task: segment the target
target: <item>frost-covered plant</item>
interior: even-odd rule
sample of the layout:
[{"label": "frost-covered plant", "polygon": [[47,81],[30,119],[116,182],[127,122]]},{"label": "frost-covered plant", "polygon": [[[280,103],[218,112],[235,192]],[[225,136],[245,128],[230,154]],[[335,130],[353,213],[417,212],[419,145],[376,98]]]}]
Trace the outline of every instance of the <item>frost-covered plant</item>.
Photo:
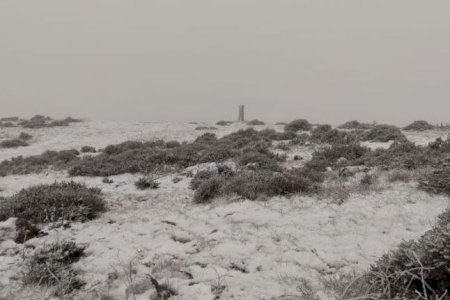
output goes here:
[{"label": "frost-covered plant", "polygon": [[444,299],[450,290],[450,210],[448,209],[439,216],[437,224],[417,241],[413,240],[401,243],[398,248],[384,255],[366,272],[360,275],[356,274],[353,276],[343,277],[332,286],[339,295],[339,299],[423,299],[427,300],[438,299]]},{"label": "frost-covered plant", "polygon": [[147,176],[148,177],[142,177],[138,179],[139,180],[135,182],[135,186],[139,189],[141,190],[150,189],[155,189],[159,188],[160,184],[155,178]]},{"label": "frost-covered plant", "polygon": [[285,131],[289,131],[296,132],[301,130],[302,131],[307,131],[311,130],[312,126],[307,120],[303,119],[297,119],[285,125],[284,129]]},{"label": "frost-covered plant", "polygon": [[49,185],[37,185],[22,190],[11,197],[4,200],[0,205],[0,222],[11,217],[18,217],[34,223],[45,223],[63,220],[74,221],[86,221],[96,218],[98,214],[105,210],[105,204],[99,189],[93,188],[88,188],[83,184],[72,182],[62,182]]},{"label": "frost-covered plant", "polygon": [[403,128],[403,130],[410,131],[423,131],[430,130],[434,128],[434,126],[430,124],[426,121],[422,120],[417,120],[419,121],[415,121],[407,126]]},{"label": "frost-covered plant", "polygon": [[35,251],[33,255],[26,260],[25,265],[24,275],[22,279],[25,285],[55,286],[55,295],[60,297],[82,287],[84,283],[78,276],[78,272],[71,265],[81,259],[84,255],[84,247],[78,245],[71,241],[64,241],[45,245],[41,248]]},{"label": "frost-covered plant", "polygon": [[15,148],[27,146],[29,145],[26,141],[18,138],[13,138],[15,139],[10,139],[0,142],[0,148]]}]

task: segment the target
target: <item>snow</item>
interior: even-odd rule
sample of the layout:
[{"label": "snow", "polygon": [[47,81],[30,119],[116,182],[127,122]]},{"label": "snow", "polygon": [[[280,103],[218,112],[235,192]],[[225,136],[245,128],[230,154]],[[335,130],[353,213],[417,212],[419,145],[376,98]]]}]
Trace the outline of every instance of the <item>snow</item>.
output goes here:
[{"label": "snow", "polygon": [[[108,210],[97,219],[83,223],[72,223],[70,228],[43,226],[47,236],[32,239],[21,245],[10,240],[0,241],[0,298],[13,299],[48,299],[50,290],[33,287],[21,287],[20,275],[24,262],[21,255],[52,241],[70,239],[86,246],[86,256],[74,265],[88,285],[76,295],[76,299],[96,299],[101,295],[108,295],[116,299],[124,299],[128,289],[143,289],[134,299],[148,299],[155,291],[148,283],[148,275],[155,277],[161,283],[167,283],[177,291],[176,299],[211,299],[220,294],[221,299],[269,299],[291,294],[301,298],[312,291],[319,299],[334,299],[324,289],[322,281],[326,275],[364,270],[380,256],[404,240],[418,238],[435,223],[435,217],[450,205],[448,197],[432,195],[418,190],[414,183],[387,184],[384,189],[366,194],[353,194],[339,206],[331,199],[319,199],[303,196],[275,197],[263,202],[257,201],[219,199],[208,205],[192,204],[193,191],[189,189],[190,179],[181,173],[212,169],[214,165],[204,164],[159,179],[160,189],[139,191],[133,186],[140,174],[125,174],[111,177],[113,184],[103,183],[101,177],[69,177],[64,171],[49,171],[43,174],[17,175],[0,178],[0,196],[9,196],[28,186],[72,179],[103,190]],[[195,124],[95,122],[84,122],[69,127],[35,130],[35,142],[31,146],[10,150],[0,150],[0,159],[21,155],[38,154],[45,150],[58,150],[88,145],[99,147],[132,139],[192,140],[202,132],[194,130]],[[308,158],[314,149],[299,146],[289,151],[289,157],[297,154]],[[435,135],[418,133],[407,137],[421,143],[433,140]],[[236,124],[229,127],[218,127],[218,136],[232,132],[245,126]],[[2,135],[13,136],[15,128]],[[175,176],[182,178],[180,182],[172,183]]]}]

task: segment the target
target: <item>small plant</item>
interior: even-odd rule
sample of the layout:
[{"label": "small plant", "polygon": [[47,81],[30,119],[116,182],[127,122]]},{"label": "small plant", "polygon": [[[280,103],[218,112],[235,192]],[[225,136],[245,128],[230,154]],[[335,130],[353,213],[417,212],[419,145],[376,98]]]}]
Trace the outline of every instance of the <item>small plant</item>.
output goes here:
[{"label": "small plant", "polygon": [[254,126],[265,125],[265,123],[264,122],[257,119],[253,119],[255,120],[252,120],[248,122],[247,121],[247,125]]},{"label": "small plant", "polygon": [[362,123],[356,120],[352,120],[354,121],[349,121],[339,126],[339,128],[343,129],[358,130],[365,130],[370,129],[375,125],[364,123]]},{"label": "small plant", "polygon": [[424,190],[434,193],[439,194],[445,194],[450,196],[450,167],[446,167],[429,172],[423,176],[419,180],[419,187]]},{"label": "small plant", "polygon": [[407,140],[405,136],[400,129],[395,126],[387,125],[377,125],[362,135],[361,139],[364,141],[381,142],[387,142],[392,141],[403,142]]},{"label": "small plant", "polygon": [[403,130],[410,131],[423,131],[430,130],[434,128],[434,126],[430,124],[426,121],[422,120],[417,120],[419,121],[415,121],[407,126],[403,128]]},{"label": "small plant", "polygon": [[298,119],[296,120],[295,120],[286,125],[285,125],[284,129],[285,131],[289,131],[296,132],[301,130],[302,131],[308,131],[312,129],[312,126],[307,120],[303,119]]},{"label": "small plant", "polygon": [[234,122],[228,121],[220,120],[222,121],[218,121],[216,124],[216,125],[221,126],[228,126]]},{"label": "small plant", "polygon": [[0,148],[15,148],[27,146],[29,145],[25,140],[19,139],[8,139],[10,140],[5,140],[1,142],[0,143]]},{"label": "small plant", "polygon": [[29,285],[56,286],[55,295],[61,297],[83,286],[84,282],[78,278],[78,272],[72,268],[72,264],[80,260],[80,258],[84,256],[84,248],[70,241],[64,241],[46,245],[44,247],[35,251],[35,252],[26,262],[23,280],[24,284]]},{"label": "small plant", "polygon": [[96,218],[99,213],[105,211],[105,203],[101,196],[101,190],[93,188],[88,188],[83,184],[72,182],[62,182],[49,185],[39,185],[24,189],[11,197],[4,200],[0,205],[0,221],[13,217],[23,218],[34,223],[46,223],[64,220],[71,221],[86,221]]},{"label": "small plant", "polygon": [[412,180],[413,176],[414,175],[410,172],[412,171],[404,170],[394,170],[388,174],[388,181],[392,183],[395,182],[408,182]]},{"label": "small plant", "polygon": [[112,184],[114,181],[111,179],[107,177],[104,177],[102,181],[103,183],[108,184]]},{"label": "small plant", "polygon": [[95,153],[96,151],[96,149],[94,147],[90,146],[84,146],[81,148],[81,152],[84,153]]},{"label": "small plant", "polygon": [[21,132],[19,136],[19,139],[26,141],[30,140],[32,139],[32,135],[29,134],[24,132]]},{"label": "small plant", "polygon": [[150,189],[158,189],[160,185],[160,184],[155,178],[149,177],[142,177],[138,179],[138,180],[135,184],[136,187],[141,190]]},{"label": "small plant", "polygon": [[360,184],[363,186],[370,186],[374,184],[376,180],[376,177],[373,175],[369,174],[365,174],[360,181]]}]

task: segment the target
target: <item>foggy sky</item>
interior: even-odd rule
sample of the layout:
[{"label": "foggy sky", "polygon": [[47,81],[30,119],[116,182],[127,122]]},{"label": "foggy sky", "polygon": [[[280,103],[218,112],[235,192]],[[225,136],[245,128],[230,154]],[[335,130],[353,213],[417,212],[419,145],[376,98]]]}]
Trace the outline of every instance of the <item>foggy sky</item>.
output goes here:
[{"label": "foggy sky", "polygon": [[287,1],[283,0],[204,0],[120,0],[0,0],[0,116],[46,114],[56,117],[74,116],[93,119],[155,121],[212,121],[237,118],[237,104],[245,104],[248,117],[271,121],[287,121],[300,117],[316,122],[340,123],[353,119],[403,124],[416,119],[424,119],[435,122],[450,122],[450,1],[398,0]]}]

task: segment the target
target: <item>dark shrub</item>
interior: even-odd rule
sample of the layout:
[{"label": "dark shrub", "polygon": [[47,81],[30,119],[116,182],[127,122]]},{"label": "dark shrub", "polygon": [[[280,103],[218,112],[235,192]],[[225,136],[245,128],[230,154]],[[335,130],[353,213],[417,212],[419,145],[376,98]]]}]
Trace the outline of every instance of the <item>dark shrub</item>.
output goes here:
[{"label": "dark shrub", "polygon": [[363,157],[366,153],[371,152],[369,148],[361,146],[357,144],[351,144],[347,145],[333,145],[332,147],[328,147],[317,151],[313,153],[313,160],[326,161],[328,166],[335,165],[339,159],[344,159],[347,161],[353,161]]},{"label": "dark shrub", "polygon": [[364,186],[369,186],[373,185],[376,181],[376,177],[374,175],[366,174],[365,174],[362,179],[361,178],[360,184]]},{"label": "dark shrub", "polygon": [[430,130],[434,128],[434,126],[430,124],[426,121],[422,120],[417,120],[419,121],[415,121],[402,129],[409,131],[423,131]]},{"label": "dark shrub", "polygon": [[386,254],[380,259],[365,273],[355,278],[351,278],[343,283],[344,287],[339,299],[444,299],[450,289],[450,220],[450,210],[447,209],[439,218],[438,222],[433,229],[427,232],[417,241],[403,242],[397,249]]},{"label": "dark shrub", "polygon": [[217,173],[216,171],[209,171],[203,170],[205,171],[201,171],[197,172],[191,180],[190,187],[191,189],[196,190],[200,185],[218,174]]},{"label": "dark shrub", "polygon": [[0,128],[6,128],[15,127],[16,125],[14,123],[10,122],[0,122]]},{"label": "dark shrub", "polygon": [[259,132],[261,136],[270,140],[274,140],[278,141],[283,140],[290,140],[296,137],[297,135],[296,136],[295,132],[280,132],[276,131],[273,129],[266,129],[259,131]]},{"label": "dark shrub", "polygon": [[365,133],[361,136],[361,140],[366,141],[380,142],[384,142],[395,141],[402,142],[407,140],[406,138],[399,128],[389,125],[377,125]]},{"label": "dark shrub", "polygon": [[296,120],[295,120],[286,125],[285,126],[284,130],[287,131],[297,132],[298,131],[307,131],[311,130],[312,126],[307,120],[303,119],[298,119]]},{"label": "dark shrub", "polygon": [[253,119],[255,120],[252,120],[248,122],[247,121],[247,125],[253,126],[264,125],[266,124],[264,122],[257,119]]},{"label": "dark shrub", "polygon": [[216,125],[221,126],[228,126],[234,122],[229,121],[225,121],[221,120],[223,121],[218,121],[216,124]]},{"label": "dark shrub", "polygon": [[69,117],[62,120],[54,120],[51,118],[46,116],[40,115],[36,115],[31,118],[32,119],[27,120],[23,120],[23,121],[19,123],[22,127],[27,128],[37,128],[52,127],[67,126],[71,123],[77,122],[81,122],[81,120]]},{"label": "dark shrub", "polygon": [[85,221],[93,219],[101,212],[105,211],[105,203],[101,196],[101,190],[93,188],[87,188],[85,185],[73,182],[62,182],[49,185],[39,185],[24,189],[18,193],[2,202],[0,209],[0,221],[6,220],[10,217],[16,217],[23,218],[34,223],[47,223],[61,220],[78,221]]},{"label": "dark shrub", "polygon": [[450,196],[450,167],[448,166],[440,169],[429,172],[421,178],[419,180],[419,186],[420,188],[429,192],[440,194],[445,194]]},{"label": "dark shrub", "polygon": [[50,167],[53,167],[58,169],[66,167],[79,159],[79,151],[72,149],[74,150],[52,151],[47,151],[40,155],[32,156],[24,158],[22,156],[14,157],[9,160],[5,160],[0,163],[0,174],[4,174],[4,176],[11,174],[23,174],[38,173]]},{"label": "dark shrub", "polygon": [[26,261],[23,280],[24,284],[29,285],[56,286],[55,292],[57,296],[62,297],[76,289],[81,288],[85,283],[78,278],[78,272],[73,269],[71,265],[80,260],[80,258],[84,256],[84,248],[70,241],[64,241],[56,243],[45,245],[40,249],[36,250],[34,254]]},{"label": "dark shrub", "polygon": [[264,153],[253,151],[250,152],[246,152],[241,155],[238,159],[238,164],[242,166],[248,166],[253,169],[262,169],[276,171],[280,171],[281,169],[276,160],[273,156]]},{"label": "dark shrub", "polygon": [[107,177],[106,177],[102,179],[102,182],[106,184],[112,184],[114,181],[111,179]]},{"label": "dark shrub", "polygon": [[205,181],[199,185],[194,195],[193,199],[194,203],[206,203],[212,199],[220,194],[220,189],[223,184],[224,179],[220,177],[214,177]]},{"label": "dark shrub", "polygon": [[96,149],[94,147],[90,146],[84,146],[81,148],[81,152],[84,153],[95,153],[96,151]]},{"label": "dark shrub", "polygon": [[310,140],[313,142],[320,144],[347,144],[356,143],[359,139],[360,132],[349,132],[341,131],[336,129],[332,129],[330,125],[322,125],[312,130]]},{"label": "dark shrub", "polygon": [[301,146],[305,145],[311,141],[311,139],[310,135],[304,133],[299,135],[298,135],[292,139],[289,143],[291,145],[301,145]]},{"label": "dark shrub", "polygon": [[29,134],[24,132],[21,132],[19,136],[19,139],[26,141],[30,140],[32,139],[32,135]]},{"label": "dark shrub", "polygon": [[212,126],[199,126],[194,129],[196,130],[217,130],[217,128]]},{"label": "dark shrub", "polygon": [[14,148],[28,146],[29,144],[25,141],[21,139],[8,139],[10,140],[5,140],[1,142],[0,143],[0,148]]},{"label": "dark shrub", "polygon": [[141,190],[150,189],[155,189],[159,188],[160,184],[156,179],[149,177],[142,177],[138,179],[138,180],[135,184],[136,187]]},{"label": "dark shrub", "polygon": [[374,127],[374,125],[365,123],[358,122],[360,121],[352,120],[354,121],[349,121],[339,126],[339,128],[344,129],[365,130],[370,129]]},{"label": "dark shrub", "polygon": [[2,117],[4,118],[0,118],[0,121],[9,122],[15,122],[19,121],[19,118],[17,117]]}]

